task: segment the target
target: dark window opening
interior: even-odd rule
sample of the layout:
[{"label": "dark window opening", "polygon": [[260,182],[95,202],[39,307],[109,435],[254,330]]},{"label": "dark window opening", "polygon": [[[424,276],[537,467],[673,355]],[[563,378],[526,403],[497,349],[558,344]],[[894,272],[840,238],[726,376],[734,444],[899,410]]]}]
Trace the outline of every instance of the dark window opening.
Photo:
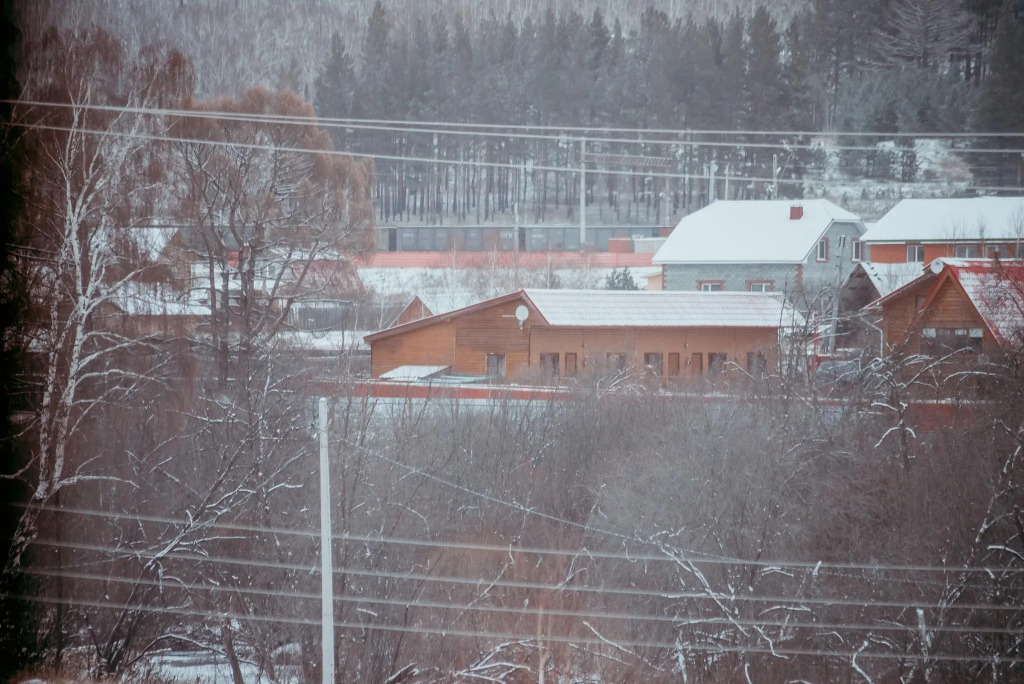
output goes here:
[{"label": "dark window opening", "polygon": [[505,354],[488,354],[486,364],[486,375],[492,377],[504,377],[506,372]]},{"label": "dark window opening", "polygon": [[616,373],[624,371],[626,367],[626,353],[608,353],[606,359],[608,370]]},{"label": "dark window opening", "polygon": [[708,353],[708,369],[710,375],[715,376],[720,375],[724,368],[726,361],[726,353]]},{"label": "dark window opening", "polygon": [[747,352],[747,371],[752,377],[759,378],[763,377],[767,364],[766,357],[760,352]]},{"label": "dark window opening", "polygon": [[559,353],[540,353],[540,367],[544,376],[553,380],[557,381],[559,377]]},{"label": "dark window opening", "polygon": [[565,373],[566,377],[575,377],[577,374],[577,353],[565,353]]},{"label": "dark window opening", "polygon": [[668,376],[675,377],[680,374],[680,353],[668,353]]}]

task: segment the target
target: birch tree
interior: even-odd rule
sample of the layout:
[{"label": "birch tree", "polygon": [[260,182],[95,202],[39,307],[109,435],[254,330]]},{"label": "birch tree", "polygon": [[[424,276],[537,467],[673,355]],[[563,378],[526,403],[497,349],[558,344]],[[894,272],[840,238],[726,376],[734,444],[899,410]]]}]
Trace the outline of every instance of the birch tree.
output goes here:
[{"label": "birch tree", "polygon": [[158,46],[130,56],[114,38],[100,31],[66,34],[51,31],[29,50],[32,62],[46,67],[34,72],[22,99],[56,104],[21,106],[18,121],[27,128],[23,141],[27,161],[22,181],[27,200],[23,218],[27,240],[21,261],[32,305],[31,316],[24,331],[25,343],[40,359],[40,374],[30,379],[30,388],[41,398],[26,433],[31,436],[31,461],[22,471],[4,475],[25,478],[31,486],[30,503],[21,517],[7,564],[17,566],[35,534],[38,510],[65,488],[99,476],[89,471],[97,455],[70,448],[74,437],[101,404],[126,400],[144,389],[152,374],[127,369],[115,360],[140,344],[103,320],[125,292],[125,288],[146,266],[132,259],[130,229],[150,220],[165,173],[162,150],[145,137],[160,130],[160,121],[111,110],[91,109],[101,105],[144,107],[177,100],[191,88],[191,73],[187,61],[176,52]]}]

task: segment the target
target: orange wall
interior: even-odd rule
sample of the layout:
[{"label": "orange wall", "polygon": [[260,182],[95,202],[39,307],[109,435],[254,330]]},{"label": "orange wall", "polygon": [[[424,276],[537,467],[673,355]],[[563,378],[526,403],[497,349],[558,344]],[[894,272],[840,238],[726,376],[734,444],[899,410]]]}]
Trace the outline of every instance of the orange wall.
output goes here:
[{"label": "orange wall", "polygon": [[[989,248],[1001,248],[1003,257],[1012,256],[1015,252],[1015,245],[992,244],[984,245],[977,243],[957,242],[959,243],[932,243],[924,244],[924,263],[928,263],[938,258],[951,258],[955,256],[955,244],[977,244],[979,257],[987,257]],[[870,261],[876,263],[906,263],[906,257],[907,243],[870,243],[869,252]]]}]

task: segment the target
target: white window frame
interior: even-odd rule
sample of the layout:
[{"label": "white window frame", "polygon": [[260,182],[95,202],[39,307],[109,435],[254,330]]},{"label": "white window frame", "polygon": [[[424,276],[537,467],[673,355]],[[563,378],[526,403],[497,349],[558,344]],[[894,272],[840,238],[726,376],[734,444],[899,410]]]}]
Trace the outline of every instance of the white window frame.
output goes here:
[{"label": "white window frame", "polygon": [[[924,245],[918,244],[913,245],[907,245],[906,250],[906,261],[909,263],[924,263]],[[921,258],[914,258],[918,256]]]},{"label": "white window frame", "polygon": [[969,259],[978,258],[978,246],[974,244],[962,244],[960,245],[956,245],[954,250],[955,258],[962,259]]},{"label": "white window frame", "polygon": [[829,262],[829,239],[826,237],[822,237],[818,242],[816,248],[816,262]]},{"label": "white window frame", "polygon": [[706,282],[701,282],[699,287],[701,292],[716,292],[724,290],[724,284],[719,281],[704,281]]},{"label": "white window frame", "polygon": [[854,262],[859,262],[863,261],[863,242],[858,239],[853,239],[851,242],[851,260]]},{"label": "white window frame", "polygon": [[773,282],[769,281],[755,281],[748,284],[748,291],[753,292],[765,293],[773,291]]}]

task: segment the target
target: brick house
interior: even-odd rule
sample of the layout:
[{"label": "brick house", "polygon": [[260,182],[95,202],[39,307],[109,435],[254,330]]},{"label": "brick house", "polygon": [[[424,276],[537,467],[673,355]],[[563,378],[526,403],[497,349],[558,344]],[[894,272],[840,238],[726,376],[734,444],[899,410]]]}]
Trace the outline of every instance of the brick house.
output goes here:
[{"label": "brick house", "polygon": [[664,268],[664,288],[668,290],[783,292],[794,302],[810,302],[822,290],[836,290],[845,279],[853,264],[862,259],[860,238],[866,229],[860,218],[824,199],[807,200],[719,201],[683,218],[655,256],[653,263]]},{"label": "brick house", "polygon": [[368,335],[365,340],[371,347],[371,375],[376,378],[407,367],[442,369],[454,374],[516,378],[547,384],[587,373],[600,373],[633,369],[669,379],[717,374],[735,365],[753,372],[777,362],[781,336],[789,327],[802,325],[803,319],[778,295],[759,293],[612,291],[604,290],[537,290],[527,289]]},{"label": "brick house", "polygon": [[998,255],[1002,259],[1024,257],[1024,197],[980,197],[951,199],[907,199],[899,202],[864,234],[862,239],[865,244],[867,258],[873,263],[893,263],[916,262],[923,266],[941,258],[987,258]]},{"label": "brick house", "polygon": [[1024,349],[1024,260],[970,259],[937,259],[921,276],[872,303],[869,307],[880,314],[885,346],[890,350],[899,349],[908,354],[942,355],[962,348],[991,355],[1011,349]]}]

